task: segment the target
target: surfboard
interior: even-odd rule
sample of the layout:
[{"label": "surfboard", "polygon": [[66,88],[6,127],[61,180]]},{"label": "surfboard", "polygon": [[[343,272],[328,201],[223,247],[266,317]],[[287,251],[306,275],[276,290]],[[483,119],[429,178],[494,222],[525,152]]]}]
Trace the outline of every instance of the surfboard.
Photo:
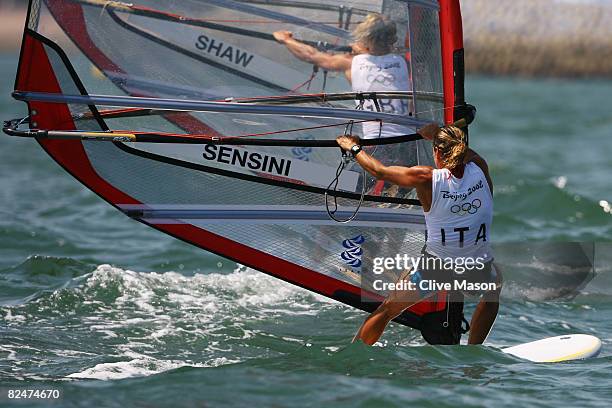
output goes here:
[{"label": "surfboard", "polygon": [[524,359],[535,362],[559,362],[589,358],[597,356],[601,350],[602,346],[600,339],[592,335],[578,334],[573,334],[547,338],[540,340],[526,343],[503,349],[501,351],[508,354]]}]

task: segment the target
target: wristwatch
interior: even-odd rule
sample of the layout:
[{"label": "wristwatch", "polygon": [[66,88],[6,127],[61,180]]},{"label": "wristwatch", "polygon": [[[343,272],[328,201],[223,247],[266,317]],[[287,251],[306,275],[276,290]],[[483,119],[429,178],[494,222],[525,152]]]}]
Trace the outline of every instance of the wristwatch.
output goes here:
[{"label": "wristwatch", "polygon": [[350,151],[354,158],[355,157],[362,151],[362,146],[356,144],[351,147]]}]

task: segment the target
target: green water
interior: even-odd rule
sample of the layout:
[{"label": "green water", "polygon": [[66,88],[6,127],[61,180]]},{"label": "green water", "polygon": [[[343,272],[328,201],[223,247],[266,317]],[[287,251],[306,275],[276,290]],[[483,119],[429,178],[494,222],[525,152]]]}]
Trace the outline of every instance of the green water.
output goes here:
[{"label": "green water", "polygon": [[[612,308],[612,295],[609,262],[599,262],[598,275],[577,298],[553,302],[535,301],[527,286],[509,290],[528,294],[523,298],[506,295],[488,347],[425,347],[416,332],[394,325],[389,328],[382,347],[348,345],[364,314],[237,265],[160,234],[124,217],[59,169],[33,141],[0,136],[0,374],[0,405],[31,406],[5,399],[7,388],[53,387],[64,393],[57,406],[358,406],[369,407],[392,406],[607,406],[612,398],[612,329],[608,321]],[[611,256],[606,242],[612,238],[612,218],[601,201],[612,202],[610,183],[612,140],[612,83],[469,78],[467,85],[468,98],[480,109],[471,133],[471,145],[488,158],[496,186],[495,241],[511,243],[525,240],[598,242],[600,259]],[[494,348],[572,332],[595,334],[604,341],[604,350],[598,359],[549,365],[528,363],[506,356]],[[24,114],[22,105],[9,100],[16,57],[0,56],[0,112],[3,120]]]}]

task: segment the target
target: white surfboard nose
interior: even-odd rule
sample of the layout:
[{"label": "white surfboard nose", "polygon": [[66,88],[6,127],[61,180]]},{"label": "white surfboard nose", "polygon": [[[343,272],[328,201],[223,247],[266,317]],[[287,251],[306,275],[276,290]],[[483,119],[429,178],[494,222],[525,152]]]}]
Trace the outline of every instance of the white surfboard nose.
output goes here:
[{"label": "white surfboard nose", "polygon": [[595,336],[583,334],[572,334],[548,338],[518,345],[500,350],[508,354],[534,362],[558,362],[590,358],[598,355],[601,350],[602,346],[601,340]]}]

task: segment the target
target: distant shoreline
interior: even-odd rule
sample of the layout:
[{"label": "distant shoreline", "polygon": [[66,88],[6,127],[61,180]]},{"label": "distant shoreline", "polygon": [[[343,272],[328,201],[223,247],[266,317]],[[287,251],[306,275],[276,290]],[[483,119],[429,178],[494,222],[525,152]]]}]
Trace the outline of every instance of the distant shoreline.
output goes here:
[{"label": "distant shoreline", "polygon": [[536,77],[581,78],[612,78],[612,5],[604,3],[588,3],[521,0],[463,0],[462,6],[466,62],[466,71],[472,74]]},{"label": "distant shoreline", "polygon": [[608,79],[612,78],[612,38],[609,44],[592,44],[589,48],[578,43],[574,44],[554,41],[533,43],[519,41],[515,42],[505,42],[506,48],[476,41],[466,44],[466,73],[475,75],[533,77],[538,78],[548,77],[553,78],[595,78]]}]

